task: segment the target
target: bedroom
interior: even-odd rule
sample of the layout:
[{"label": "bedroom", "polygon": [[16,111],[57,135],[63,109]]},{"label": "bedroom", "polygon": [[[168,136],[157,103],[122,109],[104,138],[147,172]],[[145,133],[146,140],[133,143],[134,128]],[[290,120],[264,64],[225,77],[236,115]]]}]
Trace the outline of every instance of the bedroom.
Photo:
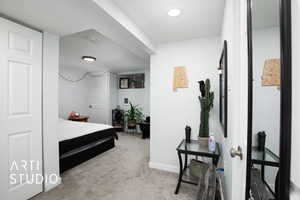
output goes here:
[{"label": "bedroom", "polygon": [[[255,190],[258,196],[266,192],[276,199],[295,200],[300,197],[299,154],[299,92],[298,65],[300,61],[297,55],[300,46],[297,38],[300,28],[299,14],[300,3],[296,0],[217,0],[213,1],[195,0],[186,1],[176,0],[50,0],[0,0],[0,187],[1,200],[43,200],[94,199],[113,200],[125,199],[140,200],[196,200],[236,200],[247,199]],[[261,87],[262,68],[276,67],[276,71],[271,71],[266,77],[276,78],[277,82]],[[275,171],[265,173],[264,168],[275,167]],[[268,24],[271,20],[277,20],[275,28]],[[251,180],[257,180],[261,187]],[[264,63],[268,59],[277,59]],[[257,192],[257,188],[264,192]]]},{"label": "bedroom", "polygon": [[[59,115],[60,119],[58,127],[60,146],[60,171],[63,172],[69,168],[73,164],[65,164],[73,161],[64,157],[72,150],[73,152],[77,150],[65,147],[74,143],[80,143],[80,147],[87,145],[83,140],[88,140],[95,144],[95,136],[90,136],[94,139],[84,139],[77,141],[71,140],[80,136],[87,138],[89,134],[99,132],[103,137],[99,136],[97,141],[99,144],[101,140],[114,133],[108,133],[110,128],[118,128],[118,131],[148,139],[150,135],[140,129],[145,127],[144,121],[149,114],[149,77],[149,56],[145,57],[137,55],[115,43],[111,40],[95,30],[87,30],[69,35],[60,38],[59,81]],[[135,113],[134,120],[136,124],[129,124],[129,120],[127,114],[131,104],[137,108],[141,115]],[[87,159],[91,157],[87,154],[93,154],[97,152],[96,147],[92,147],[95,151],[90,150],[89,153],[83,153]],[[77,155],[72,155],[75,160],[83,156]],[[103,151],[108,150],[111,145],[108,144],[107,148],[103,147]],[[127,82],[122,84],[122,80]]]}]

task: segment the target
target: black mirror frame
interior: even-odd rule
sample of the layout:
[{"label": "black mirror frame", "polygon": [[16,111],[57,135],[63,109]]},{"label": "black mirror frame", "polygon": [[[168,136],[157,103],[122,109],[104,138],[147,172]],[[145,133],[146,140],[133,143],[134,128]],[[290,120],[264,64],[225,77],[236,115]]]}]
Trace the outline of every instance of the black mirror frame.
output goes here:
[{"label": "black mirror frame", "polygon": [[[227,118],[228,110],[227,112],[228,106],[228,59],[227,46],[227,42],[228,41],[224,40],[223,48],[219,63],[219,66],[218,70],[222,70],[222,73],[219,74],[219,120],[223,129],[224,137],[227,138]],[[224,84],[224,94],[223,93],[222,90],[223,86],[223,82]],[[224,104],[223,103],[223,98],[222,100],[223,95],[224,95]],[[224,111],[224,115],[223,114],[223,110]],[[223,115],[224,117],[224,119],[223,120]],[[224,68],[222,68],[223,65]],[[224,82],[223,80],[224,78]]]},{"label": "black mirror frame", "polygon": [[[291,29],[291,0],[280,0],[280,47],[281,69],[281,95],[280,131],[280,162],[279,167],[280,171],[279,176],[279,190],[277,199],[289,200],[290,191],[291,157],[291,138],[292,104],[292,61],[291,36],[292,38]],[[253,87],[252,82],[253,74],[252,35],[252,0],[247,0],[247,25],[248,47],[248,109],[247,152],[247,163],[246,196],[245,194],[246,200],[250,199],[249,198],[251,171],[252,143],[252,131],[253,99]]]}]

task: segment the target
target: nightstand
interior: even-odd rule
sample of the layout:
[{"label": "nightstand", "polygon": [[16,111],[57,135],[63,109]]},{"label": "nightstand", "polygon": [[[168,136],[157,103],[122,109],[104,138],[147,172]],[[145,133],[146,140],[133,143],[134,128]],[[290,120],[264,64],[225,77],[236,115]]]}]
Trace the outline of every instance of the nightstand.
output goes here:
[{"label": "nightstand", "polygon": [[82,122],[88,122],[89,117],[87,116],[70,116],[68,119],[68,120]]}]

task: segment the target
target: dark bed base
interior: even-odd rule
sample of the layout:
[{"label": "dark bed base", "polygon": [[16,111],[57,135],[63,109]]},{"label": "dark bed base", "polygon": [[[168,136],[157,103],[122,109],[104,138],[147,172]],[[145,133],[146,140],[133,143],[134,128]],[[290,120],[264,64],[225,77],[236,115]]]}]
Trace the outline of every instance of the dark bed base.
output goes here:
[{"label": "dark bed base", "polygon": [[61,173],[82,163],[104,152],[115,147],[115,137],[117,140],[117,137],[115,129],[109,129],[101,131],[71,139],[59,142],[60,160],[60,173]]}]

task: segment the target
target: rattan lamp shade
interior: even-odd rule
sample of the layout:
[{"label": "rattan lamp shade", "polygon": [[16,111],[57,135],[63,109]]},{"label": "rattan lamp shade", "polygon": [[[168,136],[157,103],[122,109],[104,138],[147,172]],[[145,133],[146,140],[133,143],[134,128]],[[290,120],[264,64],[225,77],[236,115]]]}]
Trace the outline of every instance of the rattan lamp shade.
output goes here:
[{"label": "rattan lamp shade", "polygon": [[263,72],[262,77],[262,86],[280,86],[280,59],[268,59],[266,60],[265,60]]},{"label": "rattan lamp shade", "polygon": [[173,84],[173,91],[177,91],[177,88],[188,88],[188,81],[186,72],[186,68],[184,66],[180,66],[178,67],[174,67],[174,71]]}]

